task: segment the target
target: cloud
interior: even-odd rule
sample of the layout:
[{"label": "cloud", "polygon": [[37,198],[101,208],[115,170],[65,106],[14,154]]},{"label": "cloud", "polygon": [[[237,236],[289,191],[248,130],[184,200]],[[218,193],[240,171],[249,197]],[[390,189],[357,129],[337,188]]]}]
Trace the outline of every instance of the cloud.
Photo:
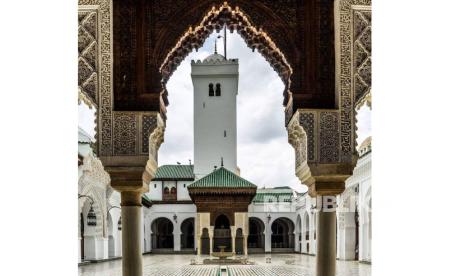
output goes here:
[{"label": "cloud", "polygon": [[357,141],[357,145],[360,145],[367,137],[371,136],[372,131],[371,128],[371,112],[370,108],[366,105],[363,105],[357,113]]},{"label": "cloud", "polygon": [[90,109],[86,104],[82,103],[78,105],[78,125],[93,138],[95,135],[95,112],[96,112],[95,108],[91,107]]}]

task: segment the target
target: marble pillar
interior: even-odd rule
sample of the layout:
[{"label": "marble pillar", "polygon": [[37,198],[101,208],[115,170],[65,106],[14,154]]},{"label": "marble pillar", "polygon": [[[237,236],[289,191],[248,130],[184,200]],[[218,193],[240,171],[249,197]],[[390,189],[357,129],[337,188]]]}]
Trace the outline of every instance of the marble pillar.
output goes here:
[{"label": "marble pillar", "polygon": [[317,215],[318,222],[317,227],[317,235],[318,243],[317,247],[316,268],[316,276],[336,276],[336,266],[336,211],[327,211],[321,210]]},{"label": "marble pillar", "polygon": [[143,273],[142,268],[142,249],[140,240],[142,239],[141,232],[141,194],[138,192],[126,191],[128,192],[121,192],[122,236],[122,260],[123,276],[142,276]]}]

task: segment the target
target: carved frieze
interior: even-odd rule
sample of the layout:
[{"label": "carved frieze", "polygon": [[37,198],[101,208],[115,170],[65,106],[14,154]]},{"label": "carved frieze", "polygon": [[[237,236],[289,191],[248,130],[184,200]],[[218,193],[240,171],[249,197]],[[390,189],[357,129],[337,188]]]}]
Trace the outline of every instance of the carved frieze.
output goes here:
[{"label": "carved frieze", "polygon": [[155,115],[148,115],[144,114],[143,116],[142,114],[142,146],[141,153],[148,154],[149,152],[149,137],[155,129],[157,126],[157,116]]},{"label": "carved frieze", "polygon": [[95,21],[85,21],[85,26],[90,34],[94,34],[97,41],[96,45],[95,58],[97,66],[97,77],[96,79],[97,85],[95,102],[98,107],[97,118],[97,136],[98,150],[97,152],[99,156],[113,154],[112,141],[112,130],[113,126],[112,121],[112,100],[112,47],[111,43],[112,31],[111,27],[112,15],[111,10],[112,0],[78,0],[78,17],[79,21],[84,20],[86,11],[91,10],[95,12],[96,26],[95,30],[90,30],[89,23]]},{"label": "carved frieze", "polygon": [[369,10],[353,8],[353,58],[354,82],[354,94],[356,103],[360,102],[365,94],[370,93],[371,87],[371,11]]},{"label": "carved frieze", "polygon": [[302,127],[306,134],[307,139],[306,147],[306,151],[307,155],[306,156],[308,161],[315,161],[316,157],[315,156],[315,145],[314,141],[315,139],[314,135],[315,127],[315,114],[310,112],[305,112],[300,114],[299,119],[299,123]]},{"label": "carved frieze", "polygon": [[336,8],[336,50],[338,53],[336,63],[337,90],[339,94],[339,108],[341,115],[340,119],[341,145],[341,160],[344,162],[351,162],[356,144],[355,135],[355,110],[356,100],[363,98],[362,94],[371,90],[371,0],[338,0]]},{"label": "carved frieze", "polygon": [[94,106],[97,106],[98,84],[98,38],[97,34],[98,22],[98,14],[96,8],[88,8],[78,10],[78,84],[80,92],[85,95],[87,101],[91,101]]},{"label": "carved frieze", "polygon": [[339,162],[340,151],[339,142],[340,135],[339,130],[339,112],[335,111],[325,111],[319,113],[319,161],[322,163],[332,163]]},{"label": "carved frieze", "polygon": [[288,126],[288,135],[289,141],[295,150],[296,162],[296,169],[303,164],[310,163],[335,163],[342,162],[340,155],[341,150],[339,146],[340,142],[340,112],[327,110],[307,110],[303,109],[296,112]]},{"label": "carved frieze", "polygon": [[137,119],[136,114],[129,112],[113,112],[114,128],[114,142],[114,155],[136,155],[137,149]]}]

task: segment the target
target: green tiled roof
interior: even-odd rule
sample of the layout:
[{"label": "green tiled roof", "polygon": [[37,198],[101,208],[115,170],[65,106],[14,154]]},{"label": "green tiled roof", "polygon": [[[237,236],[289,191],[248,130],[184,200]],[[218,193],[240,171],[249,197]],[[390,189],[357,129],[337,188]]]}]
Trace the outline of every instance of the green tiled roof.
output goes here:
[{"label": "green tiled roof", "polygon": [[221,166],[220,168],[205,176],[195,181],[188,186],[188,188],[256,188],[256,185],[240,177],[232,172],[228,170]]},{"label": "green tiled roof", "polygon": [[155,176],[153,179],[154,180],[172,179],[176,179],[193,180],[195,177],[193,171],[193,165],[163,165],[157,169]]},{"label": "green tiled roof", "polygon": [[261,189],[257,189],[257,193],[252,201],[254,203],[258,203],[279,202],[291,202],[293,196],[293,192],[291,188],[286,186],[287,187],[265,188]]}]

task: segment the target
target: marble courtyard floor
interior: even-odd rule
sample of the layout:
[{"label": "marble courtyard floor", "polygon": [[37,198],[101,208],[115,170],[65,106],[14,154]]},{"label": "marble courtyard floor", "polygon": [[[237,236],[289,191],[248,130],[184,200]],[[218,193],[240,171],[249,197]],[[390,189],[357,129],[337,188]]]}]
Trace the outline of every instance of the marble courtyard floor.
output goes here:
[{"label": "marble courtyard floor", "polygon": [[[237,276],[306,276],[315,275],[315,266],[316,258],[313,256],[297,254],[254,254],[249,256],[249,261],[254,262],[254,265],[228,265],[227,268],[229,273],[224,275]],[[219,275],[219,265],[191,265],[191,260],[195,259],[197,263],[201,263],[203,258],[200,258],[194,255],[144,255],[143,259],[144,271],[144,276],[208,276]],[[121,260],[104,262],[79,266],[79,275],[84,276],[121,276]],[[353,261],[337,261],[337,276],[371,276],[371,265],[367,264],[363,264]],[[271,264],[265,261],[271,256]]]}]

